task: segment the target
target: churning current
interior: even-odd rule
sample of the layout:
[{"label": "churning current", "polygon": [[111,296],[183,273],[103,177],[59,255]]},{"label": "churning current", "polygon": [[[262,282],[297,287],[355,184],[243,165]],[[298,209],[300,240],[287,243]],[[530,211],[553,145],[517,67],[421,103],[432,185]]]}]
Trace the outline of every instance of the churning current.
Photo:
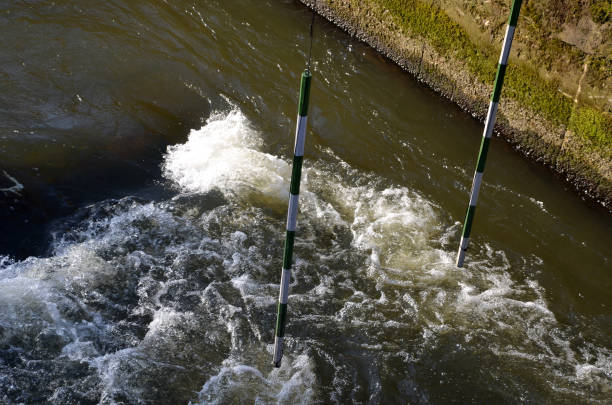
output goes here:
[{"label": "churning current", "polygon": [[[69,202],[45,227],[45,253],[19,259],[0,250],[0,403],[204,404],[428,403],[609,403],[612,395],[611,222],[609,215],[585,205],[549,173],[524,161],[503,143],[495,140],[465,269],[453,265],[482,125],[331,25],[317,19],[311,108],[282,368],[272,368],[272,348],[286,214],[298,86],[310,13],[295,1],[246,1],[224,2],[143,1],[136,5],[118,1],[76,6],[60,1],[52,5],[6,6],[16,17],[4,17],[9,35],[27,31],[23,38],[32,48],[21,69],[19,44],[12,47],[14,65],[3,63],[2,73],[13,85],[6,91],[21,107],[11,107],[7,94],[1,96],[3,120],[2,173],[10,182],[0,190],[8,208],[53,206],[56,200],[35,197],[41,181],[46,185],[42,195]],[[111,53],[113,63],[79,57],[79,52],[90,52],[94,43],[99,54]],[[38,54],[50,86],[27,70]],[[63,48],[48,47],[42,39],[65,41]],[[16,222],[7,219],[1,233],[10,235]],[[98,177],[113,165],[119,168],[108,178]],[[37,93],[34,103],[18,96]]]},{"label": "churning current", "polygon": [[54,242],[54,255],[13,263],[4,258],[0,288],[2,336],[4,343],[1,386],[6,397],[15,401],[46,399],[52,402],[87,401],[108,403],[171,402],[175,400],[209,403],[258,400],[262,403],[308,403],[332,401],[412,402],[421,403],[455,400],[440,390],[450,386],[453,396],[497,399],[551,399],[603,400],[610,394],[611,352],[576,336],[558,321],[547,305],[543,289],[528,272],[542,263],[537,257],[525,259],[522,266],[512,266],[504,252],[484,243],[476,252],[465,271],[454,268],[453,254],[459,229],[439,205],[402,186],[390,186],[377,176],[361,173],[331,154],[329,160],[316,162],[306,169],[290,302],[287,353],[281,369],[271,368],[271,350],[284,217],[290,168],[285,160],[258,150],[262,138],[238,109],[212,114],[202,129],[192,131],[186,143],[169,147],[163,165],[164,175],[181,190],[172,199],[153,203],[130,197],[93,204],[80,210],[78,223]]}]

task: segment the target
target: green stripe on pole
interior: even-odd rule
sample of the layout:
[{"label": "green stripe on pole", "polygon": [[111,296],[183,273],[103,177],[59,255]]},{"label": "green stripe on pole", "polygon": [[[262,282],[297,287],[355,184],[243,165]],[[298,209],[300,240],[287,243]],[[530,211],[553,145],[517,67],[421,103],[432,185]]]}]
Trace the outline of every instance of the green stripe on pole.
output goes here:
[{"label": "green stripe on pole", "polygon": [[303,156],[294,156],[293,161],[292,174],[290,186],[290,193],[298,196],[300,189],[301,176],[303,160]]},{"label": "green stripe on pole", "polygon": [[287,304],[283,304],[279,302],[278,304],[277,313],[276,336],[279,337],[284,337],[287,309]]},{"label": "green stripe on pole", "polygon": [[469,238],[470,236],[472,225],[473,218],[475,213],[476,206],[469,206],[466,216],[466,217],[463,230],[462,235],[465,238]]},{"label": "green stripe on pole", "polygon": [[521,6],[522,0],[514,0],[511,11],[511,14],[509,20],[508,25],[515,27],[517,23]]},{"label": "green stripe on pole", "polygon": [[483,173],[485,167],[488,151],[491,138],[485,137],[483,137],[482,140],[480,149],[479,154],[476,172],[481,173]]},{"label": "green stripe on pole", "polygon": [[300,98],[298,111],[300,116],[308,116],[309,100],[310,94],[311,74],[309,70],[305,70],[302,74],[301,79]]},{"label": "green stripe on pole", "polygon": [[499,64],[498,67],[495,81],[494,90],[492,97],[492,101],[494,102],[498,102],[500,98],[506,69],[508,65],[505,65]]},{"label": "green stripe on pole", "polygon": [[294,244],[295,235],[295,231],[286,231],[286,238],[284,247],[283,264],[283,268],[290,269],[292,264],[292,256]]}]

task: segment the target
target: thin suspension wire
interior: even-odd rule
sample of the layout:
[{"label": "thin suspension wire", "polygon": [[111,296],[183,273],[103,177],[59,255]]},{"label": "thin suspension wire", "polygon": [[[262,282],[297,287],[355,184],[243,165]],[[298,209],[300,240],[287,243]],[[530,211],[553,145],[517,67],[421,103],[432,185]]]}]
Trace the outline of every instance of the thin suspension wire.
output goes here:
[{"label": "thin suspension wire", "polygon": [[316,7],[317,2],[315,1],[313,8],[312,15],[312,17],[310,25],[310,39],[308,56],[307,69],[309,72],[311,69],[311,59],[313,42],[315,17]]}]

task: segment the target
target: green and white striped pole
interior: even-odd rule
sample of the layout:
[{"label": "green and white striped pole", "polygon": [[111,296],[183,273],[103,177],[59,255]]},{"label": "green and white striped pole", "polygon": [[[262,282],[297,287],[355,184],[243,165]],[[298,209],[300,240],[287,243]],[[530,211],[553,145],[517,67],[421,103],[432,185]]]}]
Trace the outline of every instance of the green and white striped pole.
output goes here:
[{"label": "green and white striped pole", "polygon": [[301,80],[300,96],[295,138],[294,153],[287,220],[286,238],[284,248],[283,263],[280,286],[274,347],[274,356],[273,361],[275,367],[280,367],[283,351],[283,342],[285,329],[290,280],[291,276],[292,258],[298,211],[299,193],[303,159],[305,140],[308,108],[310,92],[311,74],[308,68],[302,73]]},{"label": "green and white striped pole", "polygon": [[508,59],[521,6],[522,0],[513,0],[511,12],[498,66],[492,98],[489,107],[475,173],[473,180],[469,205],[466,216],[456,262],[457,267],[462,267],[464,262],[465,256],[469,243],[471,230],[485,165],[489,146],[495,123],[497,110],[503,84]]}]

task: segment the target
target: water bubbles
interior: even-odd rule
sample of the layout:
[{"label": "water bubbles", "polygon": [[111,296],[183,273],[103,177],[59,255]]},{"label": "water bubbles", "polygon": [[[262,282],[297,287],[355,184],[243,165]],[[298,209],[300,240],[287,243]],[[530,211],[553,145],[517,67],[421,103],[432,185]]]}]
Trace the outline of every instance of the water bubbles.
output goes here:
[{"label": "water bubbles", "polygon": [[183,190],[195,192],[204,192],[214,189],[220,190],[227,196],[238,197],[246,195],[256,197],[271,198],[283,201],[288,199],[287,187],[290,171],[287,163],[273,156],[257,151],[261,141],[242,113],[234,109],[230,113],[213,115],[202,129],[192,131],[186,144],[169,147],[164,166],[164,174]]}]

